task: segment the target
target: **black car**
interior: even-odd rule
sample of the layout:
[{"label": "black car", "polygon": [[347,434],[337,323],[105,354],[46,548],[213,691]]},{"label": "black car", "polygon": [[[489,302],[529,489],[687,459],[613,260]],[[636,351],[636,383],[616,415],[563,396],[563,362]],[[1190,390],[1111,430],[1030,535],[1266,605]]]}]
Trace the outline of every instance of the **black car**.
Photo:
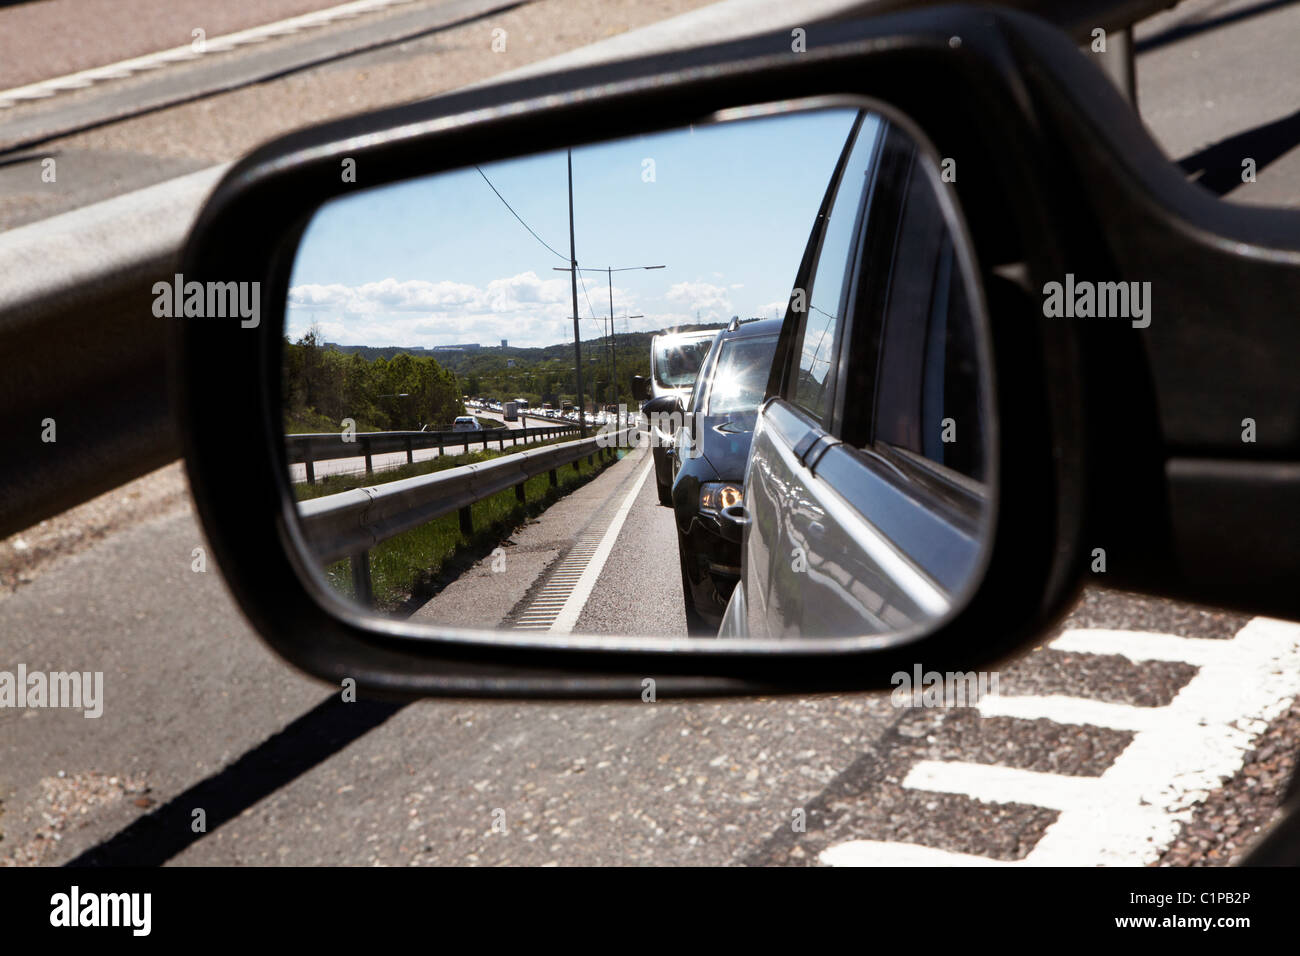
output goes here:
[{"label": "black car", "polygon": [[718,515],[722,509],[742,501],[743,481],[757,410],[763,400],[782,322],[773,319],[733,324],[718,333],[699,373],[671,453],[673,480],[671,497],[676,521],[687,624],[692,634],[716,634],[729,598],[740,574],[740,546],[721,537]]}]

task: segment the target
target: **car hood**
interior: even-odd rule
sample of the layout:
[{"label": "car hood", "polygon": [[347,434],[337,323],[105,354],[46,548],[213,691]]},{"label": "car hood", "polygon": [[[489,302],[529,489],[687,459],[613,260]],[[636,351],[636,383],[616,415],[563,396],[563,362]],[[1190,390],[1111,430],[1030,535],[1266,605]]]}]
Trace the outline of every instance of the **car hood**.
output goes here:
[{"label": "car hood", "polygon": [[711,416],[702,416],[699,420],[699,436],[701,447],[701,454],[721,480],[742,481],[744,474],[758,412],[750,412]]}]

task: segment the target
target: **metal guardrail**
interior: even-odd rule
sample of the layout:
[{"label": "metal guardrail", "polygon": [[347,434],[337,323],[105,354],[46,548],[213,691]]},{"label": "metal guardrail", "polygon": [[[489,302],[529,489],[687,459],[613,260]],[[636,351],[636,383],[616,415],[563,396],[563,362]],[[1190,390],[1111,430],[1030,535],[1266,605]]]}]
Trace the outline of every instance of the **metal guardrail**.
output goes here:
[{"label": "metal guardrail", "polygon": [[503,452],[508,440],[514,445],[532,440],[549,438],[580,432],[576,424],[515,429],[497,428],[468,431],[441,430],[436,432],[400,431],[357,433],[345,438],[342,433],[314,433],[286,435],[285,440],[289,463],[305,463],[307,483],[315,483],[314,462],[364,457],[366,475],[373,474],[373,455],[405,452],[409,463],[414,463],[414,450],[438,448],[440,453],[448,447],[463,446],[467,455],[472,444],[481,444],[486,451],[490,443],[497,443]]},{"label": "metal guardrail", "polygon": [[582,457],[593,463],[597,454],[612,455],[634,428],[628,427],[618,431],[612,429],[583,439],[510,454],[484,462],[468,464],[429,474],[302,501],[298,505],[301,527],[310,547],[324,565],[349,557],[357,601],[369,605],[372,601],[368,550],[385,540],[457,511],[462,534],[473,534],[471,504],[514,487],[518,502],[525,502],[524,483],[530,478],[549,473],[551,487],[558,486],[558,468],[572,463],[577,471]]}]

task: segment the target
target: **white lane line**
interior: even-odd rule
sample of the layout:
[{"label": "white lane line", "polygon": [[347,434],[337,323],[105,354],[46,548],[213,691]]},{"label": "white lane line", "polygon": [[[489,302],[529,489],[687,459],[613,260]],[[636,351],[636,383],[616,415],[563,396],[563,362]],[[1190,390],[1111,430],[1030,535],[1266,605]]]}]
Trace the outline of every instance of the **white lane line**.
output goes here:
[{"label": "white lane line", "polygon": [[822,863],[833,866],[932,867],[1002,867],[1019,865],[1013,861],[1002,861],[980,856],[937,849],[916,844],[863,840],[855,840],[834,846],[824,851],[819,858]]},{"label": "white lane line", "polygon": [[1020,803],[1060,810],[1072,810],[1086,808],[1105,796],[1098,777],[1069,776],[980,763],[922,760],[913,766],[901,784],[904,788],[965,795],[981,801],[997,803]]},{"label": "white lane line", "polygon": [[1233,641],[1218,639],[1188,638],[1158,633],[1097,629],[1066,630],[1050,644],[1051,649],[1068,652],[1123,656],[1136,663],[1155,660],[1186,663],[1199,666],[1234,656]]},{"label": "white lane line", "polygon": [[555,633],[571,633],[587,601],[594,589],[606,561],[612,550],[619,533],[652,467],[653,459],[648,454],[640,476],[635,480],[586,566],[581,576],[549,630]]},{"label": "white lane line", "polygon": [[102,81],[121,78],[174,63],[192,60],[211,53],[221,52],[326,25],[333,22],[412,3],[415,0],[355,0],[348,3],[225,35],[205,39],[201,52],[189,44],[7,90],[0,91],[0,109],[8,108],[22,102],[47,98],[62,92],[85,88]]},{"label": "white lane line", "polygon": [[1008,717],[1027,720],[1045,719],[1062,724],[1081,724],[1116,730],[1137,731],[1149,729],[1161,720],[1167,708],[1155,707],[1144,707],[1063,696],[1018,696],[986,695],[975,704],[982,717]]},{"label": "white lane line", "polygon": [[[1231,640],[1191,639],[1137,632],[1068,631],[1049,646],[1088,653],[1121,654],[1133,661],[1170,660],[1199,663],[1200,669],[1165,708],[1132,708],[1073,698],[982,698],[981,715],[1044,716],[1053,719],[1099,718],[1098,726],[1124,725],[1137,731],[1129,745],[1099,777],[1069,777],[966,762],[919,761],[902,783],[905,787],[967,795],[978,800],[1038,804],[1061,812],[1019,866],[1146,865],[1158,859],[1202,801],[1238,770],[1260,733],[1300,695],[1300,624],[1255,617]],[[850,841],[824,850],[819,859],[839,865],[875,865],[898,851],[881,849],[880,841]]]}]

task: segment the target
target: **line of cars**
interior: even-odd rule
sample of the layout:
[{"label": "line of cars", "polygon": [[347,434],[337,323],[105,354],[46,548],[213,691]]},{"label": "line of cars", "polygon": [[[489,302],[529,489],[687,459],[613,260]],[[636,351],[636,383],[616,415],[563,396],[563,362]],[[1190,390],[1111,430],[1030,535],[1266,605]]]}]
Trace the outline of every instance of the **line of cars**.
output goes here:
[{"label": "line of cars", "polygon": [[826,191],[797,270],[785,318],[733,323],[722,330],[659,335],[652,343],[651,378],[634,383],[649,421],[659,502],[674,509],[688,630],[698,636],[791,638],[889,633],[945,615],[977,570],[989,518],[989,388],[971,276],[950,207],[944,206],[937,166],[895,122],[863,111],[853,125]]}]

